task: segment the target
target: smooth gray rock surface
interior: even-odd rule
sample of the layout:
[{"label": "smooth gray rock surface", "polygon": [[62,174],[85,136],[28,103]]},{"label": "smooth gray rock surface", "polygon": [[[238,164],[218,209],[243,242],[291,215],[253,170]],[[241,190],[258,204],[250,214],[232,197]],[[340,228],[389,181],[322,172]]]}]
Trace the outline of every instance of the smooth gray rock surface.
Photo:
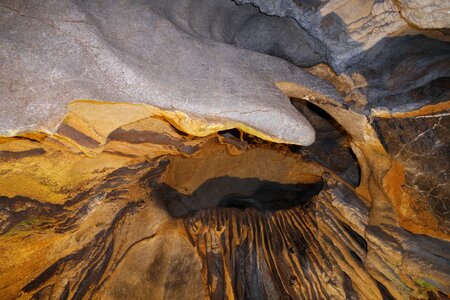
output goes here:
[{"label": "smooth gray rock surface", "polygon": [[327,60],[336,71],[343,72],[345,68],[354,63],[356,56],[374,45],[383,38],[394,33],[407,25],[406,21],[402,18],[398,9],[393,0],[383,0],[379,1],[371,0],[308,0],[304,1],[288,0],[233,0],[239,4],[251,3],[259,8],[265,14],[292,18],[313,37],[323,43],[327,51]]},{"label": "smooth gray rock surface", "polygon": [[[200,114],[207,118],[222,117],[241,122],[291,143],[307,145],[314,141],[314,131],[309,123],[273,84],[278,81],[291,81],[320,94],[339,99],[338,95],[330,85],[282,59],[242,49],[213,40],[192,31],[181,22],[170,21],[169,12],[157,7],[158,2],[134,1],[3,1],[0,5],[0,133],[5,135],[32,129],[54,130],[64,115],[69,102],[79,98],[150,104],[166,109],[175,109],[188,113]],[[184,1],[169,1],[183,5]]]},{"label": "smooth gray rock surface", "polygon": [[237,47],[263,53],[282,58],[300,67],[310,67],[320,63],[326,62],[326,53],[324,45],[321,41],[314,38],[291,18],[282,18],[265,14],[253,5],[236,5],[232,0],[187,0],[179,1],[153,0],[148,3],[153,9],[162,14],[179,27],[193,35],[237,46]]}]

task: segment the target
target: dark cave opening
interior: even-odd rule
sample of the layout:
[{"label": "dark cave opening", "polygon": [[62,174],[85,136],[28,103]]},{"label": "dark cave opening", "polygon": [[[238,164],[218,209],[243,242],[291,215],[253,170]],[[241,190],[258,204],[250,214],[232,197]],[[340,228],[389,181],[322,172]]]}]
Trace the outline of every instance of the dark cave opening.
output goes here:
[{"label": "dark cave opening", "polygon": [[362,249],[367,252],[367,248],[368,249],[366,240],[361,235],[356,232],[348,225],[342,222],[341,223],[341,224],[343,227],[348,233],[357,243],[361,248]]},{"label": "dark cave opening", "polygon": [[200,186],[191,194],[184,194],[178,191],[173,187],[165,183],[159,183],[150,196],[161,203],[172,216],[177,217],[186,215],[201,210],[215,207],[225,209],[233,208],[241,210],[252,209],[263,212],[268,212],[288,209],[296,207],[306,207],[312,198],[321,191],[323,185],[322,181],[315,183],[301,184],[285,184],[257,179],[258,178],[241,178],[226,176],[209,179]]},{"label": "dark cave opening", "polygon": [[319,163],[323,165],[341,177],[347,182],[354,187],[358,186],[360,182],[361,171],[356,156],[350,147],[351,137],[345,129],[327,112],[318,106],[308,101],[302,99],[292,98],[291,102],[294,107],[307,118],[316,131],[316,140],[311,146],[300,146],[290,147],[292,151],[302,153],[306,158]]},{"label": "dark cave opening", "polygon": [[[353,187],[357,187],[360,183],[361,172],[357,158],[350,146],[351,137],[347,131],[328,113],[323,109],[316,105],[308,101],[302,99],[292,98],[291,102],[294,107],[307,118],[316,131],[316,140],[311,146],[288,145],[288,148],[294,153],[298,153],[302,154],[304,158],[319,163],[341,177]],[[219,135],[225,137],[229,143],[232,140],[239,140],[247,145],[271,143],[236,129],[220,131]]]},{"label": "dark cave opening", "polygon": [[218,207],[222,207],[227,208],[232,207],[241,209],[252,208],[263,211],[269,211],[293,208],[291,207],[305,206],[312,197],[320,192],[323,184],[322,183],[312,184],[283,184],[271,182],[262,182],[260,188],[250,195],[236,193],[227,195],[220,200]]}]

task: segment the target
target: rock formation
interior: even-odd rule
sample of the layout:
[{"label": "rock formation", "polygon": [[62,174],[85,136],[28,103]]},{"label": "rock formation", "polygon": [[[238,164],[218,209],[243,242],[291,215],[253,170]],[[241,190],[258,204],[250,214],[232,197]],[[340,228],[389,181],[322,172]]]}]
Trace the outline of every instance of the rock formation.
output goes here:
[{"label": "rock formation", "polygon": [[445,1],[252,0],[0,1],[0,299],[447,299],[450,295],[450,148],[450,83],[449,4]]}]

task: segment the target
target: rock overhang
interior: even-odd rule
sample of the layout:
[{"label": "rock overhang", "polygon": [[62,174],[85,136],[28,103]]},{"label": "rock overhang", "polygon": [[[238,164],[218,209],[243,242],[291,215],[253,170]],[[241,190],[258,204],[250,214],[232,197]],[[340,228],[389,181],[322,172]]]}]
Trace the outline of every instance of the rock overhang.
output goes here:
[{"label": "rock overhang", "polygon": [[[156,1],[5,2],[1,7],[2,21],[1,117],[0,158],[0,238],[8,250],[0,254],[4,270],[0,276],[0,289],[9,297],[125,297],[158,296],[222,298],[226,296],[265,298],[276,295],[304,298],[431,298],[449,294],[448,215],[446,150],[448,114],[448,58],[445,32],[438,29],[424,30],[407,25],[431,18],[430,27],[445,25],[439,13],[421,16],[425,1],[413,15],[409,8],[419,5],[413,1],[400,1],[399,7],[390,1],[359,2],[343,1],[244,1],[255,5],[236,6],[230,1]],[[29,263],[31,257],[42,264]]]}]

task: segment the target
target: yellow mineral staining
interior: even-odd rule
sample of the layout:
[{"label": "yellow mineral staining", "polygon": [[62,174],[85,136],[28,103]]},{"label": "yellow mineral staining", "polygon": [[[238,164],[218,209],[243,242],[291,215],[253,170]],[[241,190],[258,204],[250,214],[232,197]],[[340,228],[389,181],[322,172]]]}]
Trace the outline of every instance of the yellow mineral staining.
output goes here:
[{"label": "yellow mineral staining", "polygon": [[[450,240],[450,236],[444,227],[440,224],[428,205],[428,199],[426,199],[416,191],[405,186],[405,171],[403,166],[398,162],[391,158],[392,162],[391,167],[383,178],[383,185],[386,192],[394,205],[398,220],[402,227],[407,229],[412,232],[419,234],[424,234],[446,240]],[[385,118],[421,118],[438,117],[442,114],[447,114],[450,107],[450,101],[445,101],[437,104],[427,105],[419,109],[406,112],[391,113],[386,111],[372,111],[372,117]]]},{"label": "yellow mineral staining", "polygon": [[[410,190],[404,189],[404,168],[394,158],[389,155],[384,147],[380,142],[375,131],[365,116],[343,108],[341,104],[332,99],[317,95],[296,84],[289,82],[278,82],[277,85],[287,96],[306,99],[325,110],[342,125],[352,138],[351,145],[353,151],[357,157],[361,172],[360,185],[356,190],[361,198],[373,203],[374,199],[381,203],[388,201],[395,208],[396,216],[403,227],[417,234],[425,234],[449,240],[449,236],[439,226],[436,219],[432,214],[429,208],[425,207],[425,200],[420,200],[417,195],[412,195]],[[450,106],[450,101],[429,105],[418,110],[405,113],[398,113],[390,114],[386,112],[378,111],[372,113],[373,117],[395,118],[424,117],[448,110]],[[374,222],[378,218],[373,218]]]},{"label": "yellow mineral staining", "polygon": [[[185,290],[190,295],[238,297],[243,291],[235,277],[241,266],[232,263],[254,258],[262,282],[273,285],[269,290],[284,290],[301,298],[343,298],[347,296],[346,277],[350,278],[354,295],[366,299],[381,299],[376,280],[386,286],[394,297],[402,298],[404,293],[396,291],[404,282],[432,290],[427,280],[398,279],[396,271],[383,264],[398,264],[404,258],[375,234],[401,225],[412,232],[448,239],[432,218],[408,190],[404,188],[404,169],[385,150],[366,117],[345,109],[331,98],[321,97],[292,83],[281,82],[276,85],[288,96],[307,99],[325,110],[345,128],[351,137],[350,145],[358,160],[362,178],[355,190],[330,170],[291,151],[288,146],[244,139],[243,132],[269,141],[284,142],[243,124],[220,119],[211,119],[175,111],[166,111],[152,106],[82,100],[70,103],[66,116],[55,133],[28,132],[14,137],[0,137],[0,194],[3,198],[1,204],[8,207],[0,217],[6,220],[0,229],[0,294],[7,299],[28,298],[38,295],[62,295],[67,292],[70,299],[85,285],[84,296],[123,298],[123,294],[141,296],[150,288],[153,294],[166,295],[161,283],[176,277],[175,285],[182,296]],[[176,201],[190,196],[209,180],[224,177],[258,180],[283,184],[321,184],[325,177],[326,186],[307,205],[275,211],[241,210],[237,208],[208,207],[183,217],[173,216],[153,193],[158,185],[165,184],[172,188],[164,195]],[[240,138],[229,133],[216,132],[236,128],[242,133]],[[442,106],[422,110],[418,115],[439,111]],[[217,261],[223,264],[220,275],[215,271]],[[378,230],[370,235],[367,230],[369,226]],[[336,189],[344,194],[333,194]]]},{"label": "yellow mineral staining", "polygon": [[[440,225],[435,215],[431,213],[426,200],[411,188],[404,187],[405,179],[404,169],[399,163],[394,161],[391,168],[383,179],[383,185],[392,200],[396,210],[398,219],[401,226],[414,233],[427,235],[450,241],[450,237]],[[403,188],[398,188],[400,186]]]},{"label": "yellow mineral staining", "polygon": [[[230,156],[225,147],[212,141],[204,145],[197,155],[189,158],[178,156],[173,157],[165,175],[165,181],[171,185],[176,186],[184,193],[190,193],[197,189],[199,186],[210,178],[225,176],[244,178],[252,177],[273,182],[277,182],[285,184],[302,182],[303,183],[314,183],[320,180],[323,172],[323,168],[317,164],[303,161],[300,156],[281,151],[274,151],[268,147],[255,147],[244,152],[238,156]],[[241,168],[244,164],[247,168]]]},{"label": "yellow mineral staining", "polygon": [[79,120],[83,121],[80,128],[81,132],[100,142],[100,144],[104,144],[109,133],[118,127],[150,117],[158,117],[163,118],[172,125],[178,129],[186,133],[194,136],[203,137],[221,131],[235,128],[268,141],[279,143],[291,143],[288,141],[278,138],[242,123],[223,118],[215,117],[206,117],[193,114],[189,114],[176,110],[171,111],[162,109],[149,105],[108,102],[89,100],[78,100],[71,103],[68,108],[69,112],[63,123],[72,124],[74,123],[79,124]]},{"label": "yellow mineral staining", "polygon": [[329,82],[333,85],[342,97],[345,102],[355,102],[357,105],[362,106],[366,105],[368,102],[366,96],[357,89],[359,88],[368,86],[367,85],[366,79],[361,75],[357,73],[350,74],[350,76],[344,73],[338,75],[329,65],[325,64],[319,64],[307,69],[311,74]]},{"label": "yellow mineral staining", "polygon": [[406,112],[400,112],[392,113],[382,110],[373,110],[371,115],[375,117],[386,118],[402,118],[421,117],[440,113],[446,111],[450,109],[450,101],[446,101],[435,104],[428,105],[424,106],[419,109]]},{"label": "yellow mineral staining", "polygon": [[[8,215],[13,225],[5,234],[0,236],[0,261],[9,263],[0,267],[1,294],[8,298],[27,297],[32,296],[21,289],[58,260],[85,247],[104,247],[101,243],[91,243],[101,231],[109,228],[124,206],[132,202],[144,203],[146,215],[133,216],[130,226],[125,221],[120,233],[114,233],[116,246],[112,255],[118,259],[134,242],[168,221],[169,217],[160,204],[146,200],[149,196],[148,185],[139,182],[144,174],[156,166],[161,159],[168,156],[170,164],[163,177],[167,182],[176,184],[180,191],[192,191],[209,178],[220,176],[252,177],[288,183],[305,182],[316,182],[321,179],[322,169],[316,164],[302,161],[299,155],[289,154],[286,147],[281,147],[276,151],[268,145],[251,146],[236,138],[227,138],[237,145],[243,144],[241,155],[230,155],[223,137],[213,134],[201,138],[196,135],[203,135],[236,125],[218,123],[214,126],[202,119],[192,119],[178,112],[163,112],[150,106],[86,101],[76,101],[69,106],[69,112],[55,134],[26,133],[19,137],[1,137],[0,142],[0,195],[6,198],[2,201],[17,201],[18,210],[33,209],[27,216],[14,222],[17,212]],[[90,263],[84,256],[79,265],[68,267],[62,281],[53,276],[46,284],[54,285],[53,293],[63,292],[65,284],[82,279],[83,265]],[[135,165],[146,165],[140,174],[134,174]],[[176,129],[174,123],[178,129],[190,128],[186,134]],[[203,129],[193,128],[202,123]],[[192,252],[192,257],[198,260],[196,253]],[[194,268],[198,268],[200,262],[196,262]],[[70,291],[72,296],[76,289]],[[112,176],[116,170],[118,175]]]}]

